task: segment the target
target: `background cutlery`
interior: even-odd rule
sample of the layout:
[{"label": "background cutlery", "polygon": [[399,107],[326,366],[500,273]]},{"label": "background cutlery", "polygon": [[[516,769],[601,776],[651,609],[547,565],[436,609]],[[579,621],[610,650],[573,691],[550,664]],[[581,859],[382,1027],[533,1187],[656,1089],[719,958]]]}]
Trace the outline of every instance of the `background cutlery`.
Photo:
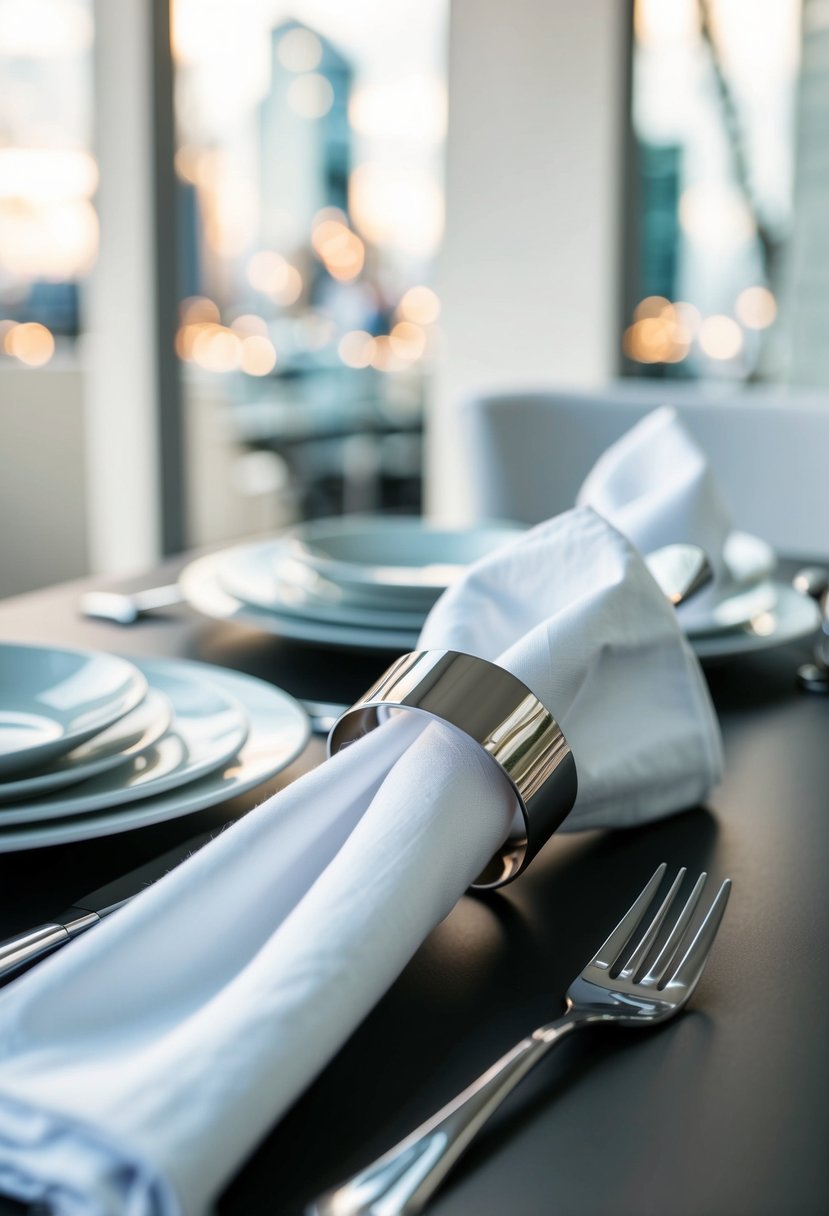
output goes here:
[{"label": "background cutlery", "polygon": [[177,583],[130,593],[95,591],[86,593],[80,597],[79,607],[81,614],[88,617],[122,625],[133,624],[142,616],[158,609],[178,605],[184,601]]},{"label": "background cutlery", "polygon": [[814,600],[819,605],[821,616],[819,638],[814,650],[814,661],[800,666],[797,673],[798,684],[803,690],[823,694],[829,693],[829,569],[817,566],[810,566],[802,569],[796,573],[793,579],[793,587],[802,594]]}]

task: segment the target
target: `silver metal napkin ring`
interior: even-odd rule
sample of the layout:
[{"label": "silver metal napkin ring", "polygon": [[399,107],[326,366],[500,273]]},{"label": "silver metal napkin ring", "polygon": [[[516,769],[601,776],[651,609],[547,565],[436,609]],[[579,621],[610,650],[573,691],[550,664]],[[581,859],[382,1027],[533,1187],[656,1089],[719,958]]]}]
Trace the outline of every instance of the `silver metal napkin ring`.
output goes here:
[{"label": "silver metal napkin ring", "polygon": [[555,718],[520,679],[492,662],[464,653],[446,650],[411,651],[394,662],[366,694],[337,720],[328,737],[329,756],[366,734],[397,712],[411,710],[439,719],[470,737],[496,762],[514,789],[520,813],[507,839],[473,885],[473,889],[493,889],[512,881],[524,870],[573,807],[577,792],[577,772],[572,752]]}]

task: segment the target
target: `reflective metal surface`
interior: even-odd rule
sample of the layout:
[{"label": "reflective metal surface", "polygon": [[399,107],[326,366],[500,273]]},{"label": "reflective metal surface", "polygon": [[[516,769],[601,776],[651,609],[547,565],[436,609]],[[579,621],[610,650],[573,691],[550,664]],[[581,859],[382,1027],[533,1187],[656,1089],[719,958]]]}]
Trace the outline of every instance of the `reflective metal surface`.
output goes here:
[{"label": "reflective metal surface", "polygon": [[815,601],[820,609],[820,634],[814,650],[814,662],[801,665],[797,673],[797,683],[802,690],[825,695],[829,694],[829,569],[817,566],[810,566],[802,569],[795,574],[792,581],[793,587],[802,594]]},{"label": "reflective metal surface", "polygon": [[622,920],[567,991],[564,1015],[532,1032],[442,1110],[371,1165],[309,1206],[306,1216],[411,1216],[421,1210],[485,1123],[528,1072],[565,1036],[581,1026],[603,1024],[650,1027],[671,1017],[686,1004],[700,978],[724,914],[731,883],[725,880],[695,933],[690,926],[698,909],[706,875],[702,874],[666,936],[668,916],[686,871],[681,869],[657,911],[642,932],[641,927],[667,868],[661,865]]},{"label": "reflective metal surface", "polygon": [[177,584],[172,584],[129,593],[94,591],[86,593],[81,597],[79,607],[82,615],[123,625],[133,624],[143,615],[161,608],[173,606],[183,603],[182,593]]},{"label": "reflective metal surface", "polygon": [[522,820],[474,884],[478,889],[492,889],[512,880],[523,871],[573,807],[577,791],[576,766],[569,746],[555,718],[521,681],[498,665],[462,652],[432,650],[411,652],[398,659],[365,695],[337,721],[328,738],[329,755],[368,733],[397,711],[416,711],[445,722],[475,740],[499,766],[515,790]]},{"label": "reflective metal surface", "polygon": [[652,576],[664,594],[675,607],[679,607],[710,583],[713,577],[713,571],[704,549],[692,544],[672,544],[651,552],[644,559]]}]

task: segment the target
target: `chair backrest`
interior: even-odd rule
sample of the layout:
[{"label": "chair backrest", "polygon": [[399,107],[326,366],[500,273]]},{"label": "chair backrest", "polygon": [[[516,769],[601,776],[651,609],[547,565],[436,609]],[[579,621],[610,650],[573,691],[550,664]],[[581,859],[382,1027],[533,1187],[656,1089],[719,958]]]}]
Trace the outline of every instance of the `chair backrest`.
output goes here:
[{"label": "chair backrest", "polygon": [[672,404],[709,457],[737,528],[762,536],[782,553],[829,558],[829,485],[826,478],[829,455],[829,393],[762,388],[741,391],[705,388],[691,382],[672,385],[651,381],[621,381],[596,392],[556,390],[488,393],[468,400],[461,405],[459,420],[467,458],[470,499],[475,518],[502,518],[534,523],[571,507],[582,481],[597,457],[641,417],[660,404]]}]

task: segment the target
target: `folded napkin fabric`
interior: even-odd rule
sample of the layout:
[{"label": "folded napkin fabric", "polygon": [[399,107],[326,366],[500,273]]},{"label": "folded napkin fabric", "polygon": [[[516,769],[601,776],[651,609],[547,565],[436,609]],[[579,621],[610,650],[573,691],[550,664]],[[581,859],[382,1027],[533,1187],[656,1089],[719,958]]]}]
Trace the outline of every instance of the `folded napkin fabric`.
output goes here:
[{"label": "folded napkin fabric", "polygon": [[680,621],[686,630],[710,620],[712,609],[720,597],[735,590],[732,573],[726,561],[726,547],[732,528],[730,516],[705,452],[692,437],[672,407],[664,406],[648,414],[602,454],[584,481],[577,497],[577,505],[590,505],[632,541],[643,555],[672,543],[692,543],[704,548],[715,574],[711,585],[678,610]]},{"label": "folded napkin fabric", "polygon": [[[0,1193],[43,1204],[60,1216],[201,1216],[226,1182],[382,995],[432,928],[445,916],[503,839],[515,809],[509,787],[477,745],[444,724],[404,715],[395,718],[254,810],[112,917],[0,992]],[[633,546],[588,508],[543,524],[476,566],[436,604],[423,630],[422,646],[463,649],[498,661],[526,682],[559,719],[576,756],[581,788],[567,828],[642,822],[700,801],[721,775],[719,730],[698,667],[666,603]]]}]

